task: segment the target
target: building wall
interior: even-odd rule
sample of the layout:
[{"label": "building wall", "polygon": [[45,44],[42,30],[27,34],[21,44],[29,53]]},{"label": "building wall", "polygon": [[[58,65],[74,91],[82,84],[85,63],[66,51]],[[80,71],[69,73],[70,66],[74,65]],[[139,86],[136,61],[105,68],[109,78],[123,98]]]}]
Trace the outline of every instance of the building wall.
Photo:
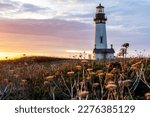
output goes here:
[{"label": "building wall", "polygon": [[[107,42],[106,29],[106,25],[103,23],[98,23],[100,24],[96,24],[95,37],[96,50],[97,49],[107,49]],[[101,35],[103,38],[103,43],[100,43],[100,39]]]},{"label": "building wall", "polygon": [[108,53],[106,56],[107,59],[114,59],[114,54],[112,53]]},{"label": "building wall", "polygon": [[[104,54],[100,54],[102,53],[98,54],[95,54],[95,58],[96,60],[107,59],[114,59],[114,54],[113,53],[109,53],[104,56]],[[106,56],[106,57],[105,58],[105,56]]]},{"label": "building wall", "polygon": [[104,54],[95,54],[96,61],[97,60],[105,59],[104,58]]}]

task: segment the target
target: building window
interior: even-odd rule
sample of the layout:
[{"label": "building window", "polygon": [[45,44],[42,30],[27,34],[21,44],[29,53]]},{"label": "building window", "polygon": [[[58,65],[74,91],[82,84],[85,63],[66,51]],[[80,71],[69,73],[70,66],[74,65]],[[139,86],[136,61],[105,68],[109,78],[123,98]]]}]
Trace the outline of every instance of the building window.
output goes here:
[{"label": "building window", "polygon": [[103,38],[104,37],[100,36],[100,43],[103,43]]}]

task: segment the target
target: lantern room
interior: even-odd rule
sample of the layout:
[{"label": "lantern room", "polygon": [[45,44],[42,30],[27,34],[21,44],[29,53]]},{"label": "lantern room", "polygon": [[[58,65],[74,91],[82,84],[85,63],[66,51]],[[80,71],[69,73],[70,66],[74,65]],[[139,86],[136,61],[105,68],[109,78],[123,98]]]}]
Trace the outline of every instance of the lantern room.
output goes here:
[{"label": "lantern room", "polygon": [[100,14],[104,13],[104,8],[100,3],[99,6],[96,7],[96,14]]}]

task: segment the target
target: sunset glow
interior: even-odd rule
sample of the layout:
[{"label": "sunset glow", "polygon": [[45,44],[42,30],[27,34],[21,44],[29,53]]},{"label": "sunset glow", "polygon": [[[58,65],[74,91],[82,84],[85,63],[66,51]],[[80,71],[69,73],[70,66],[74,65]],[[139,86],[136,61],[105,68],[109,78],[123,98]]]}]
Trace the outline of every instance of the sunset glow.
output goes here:
[{"label": "sunset glow", "polygon": [[149,41],[150,34],[149,32],[150,28],[150,24],[149,22],[150,16],[148,15],[150,10],[150,1],[146,0],[142,0],[142,2],[138,2],[137,0],[131,0],[133,1],[125,0],[119,1],[113,0],[109,1],[103,0],[86,0],[86,2],[82,0],[32,0],[1,0],[0,3],[0,59],[7,57],[15,57],[22,56],[23,53],[27,53],[27,55],[38,55],[64,57],[68,57],[85,51],[88,53],[92,53],[94,46],[94,38],[95,36],[93,19],[95,14],[95,8],[100,2],[105,6],[106,10],[105,10],[108,20],[107,24],[108,46],[112,44],[116,52],[120,49],[120,46],[124,43],[128,42],[131,45],[128,51],[130,55],[132,54],[136,55],[135,50],[139,51],[146,50],[144,53],[147,57],[150,52],[150,39]]}]

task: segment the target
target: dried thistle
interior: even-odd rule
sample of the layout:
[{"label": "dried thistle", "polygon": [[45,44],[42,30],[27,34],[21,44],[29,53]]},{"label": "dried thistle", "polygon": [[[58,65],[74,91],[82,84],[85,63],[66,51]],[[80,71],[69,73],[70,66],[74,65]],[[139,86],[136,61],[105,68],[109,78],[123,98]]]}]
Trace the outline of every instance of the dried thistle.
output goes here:
[{"label": "dried thistle", "polygon": [[44,85],[47,86],[51,83],[48,81],[44,81]]},{"label": "dried thistle", "polygon": [[87,71],[90,72],[94,69],[88,68]]},{"label": "dried thistle", "polygon": [[107,73],[106,75],[106,79],[110,79],[114,77],[114,74],[110,73]]},{"label": "dried thistle", "polygon": [[83,68],[79,65],[77,65],[76,68],[77,70],[81,70]]},{"label": "dried thistle", "polygon": [[54,76],[48,76],[45,78],[46,79],[44,80],[51,81],[54,79]]},{"label": "dried thistle", "polygon": [[133,70],[135,70],[141,67],[142,62],[140,62],[142,61],[138,62],[132,65],[131,68]]},{"label": "dried thistle", "polygon": [[149,100],[150,100],[150,93],[146,93],[145,96],[146,99]]},{"label": "dried thistle", "polygon": [[72,71],[68,72],[67,71],[67,75],[71,76],[72,75],[75,73]]},{"label": "dried thistle", "polygon": [[104,87],[110,91],[112,91],[116,89],[117,87],[117,86],[113,81],[109,81],[107,85]]},{"label": "dried thistle", "polygon": [[20,85],[23,86],[27,85],[27,80],[21,80]]},{"label": "dried thistle", "polygon": [[133,80],[124,80],[123,83],[125,87],[129,87],[131,85],[132,81]]},{"label": "dried thistle", "polygon": [[80,90],[78,94],[79,97],[84,98],[89,94],[89,91],[84,91]]}]

